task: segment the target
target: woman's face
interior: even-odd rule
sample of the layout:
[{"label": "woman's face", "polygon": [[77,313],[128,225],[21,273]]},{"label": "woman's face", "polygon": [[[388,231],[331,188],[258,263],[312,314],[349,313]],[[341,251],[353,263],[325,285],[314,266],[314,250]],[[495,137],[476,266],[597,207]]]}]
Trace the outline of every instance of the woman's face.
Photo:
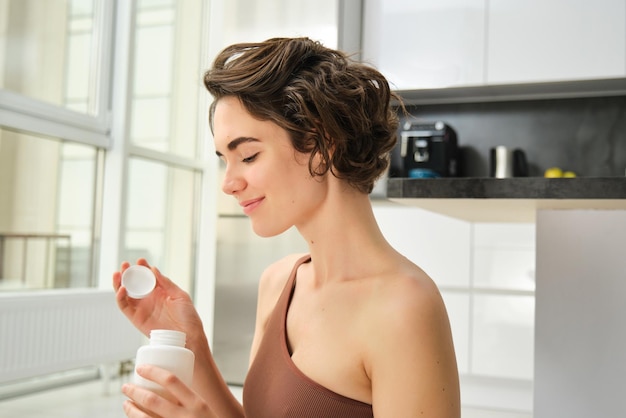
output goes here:
[{"label": "woman's face", "polygon": [[251,218],[253,230],[260,236],[273,236],[281,233],[293,226],[304,225],[326,196],[326,182],[324,177],[312,178],[308,168],[309,154],[298,153],[293,147],[288,132],[271,121],[261,121],[252,117],[236,97],[223,97],[216,105],[213,120],[213,129],[216,153],[226,164],[226,170],[221,189],[236,198],[243,209],[244,213]]}]

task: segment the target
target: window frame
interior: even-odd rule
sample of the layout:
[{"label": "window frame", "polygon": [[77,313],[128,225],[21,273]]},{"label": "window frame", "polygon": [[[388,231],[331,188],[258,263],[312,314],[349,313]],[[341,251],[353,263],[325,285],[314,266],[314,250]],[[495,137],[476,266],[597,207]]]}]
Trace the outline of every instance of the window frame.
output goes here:
[{"label": "window frame", "polygon": [[115,23],[114,14],[117,1],[94,0],[94,38],[91,43],[98,46],[93,49],[99,52],[92,58],[96,73],[89,89],[94,90],[96,110],[95,115],[82,113],[20,94],[0,87],[0,125],[10,129],[50,136],[107,149],[111,147],[111,112],[110,108],[111,98],[110,92],[112,84],[111,69]]}]

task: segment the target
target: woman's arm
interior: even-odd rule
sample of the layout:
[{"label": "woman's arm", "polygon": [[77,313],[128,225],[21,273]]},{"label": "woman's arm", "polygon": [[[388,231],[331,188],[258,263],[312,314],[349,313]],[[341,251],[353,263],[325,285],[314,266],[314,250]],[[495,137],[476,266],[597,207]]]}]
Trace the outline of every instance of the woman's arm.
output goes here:
[{"label": "woman's arm", "polygon": [[427,278],[404,280],[388,294],[380,299],[380,309],[375,309],[376,317],[372,319],[377,332],[372,334],[367,365],[372,384],[372,399],[374,414],[377,418],[407,416],[441,418],[460,418],[460,398],[457,366],[448,317],[441,296],[433,283]]},{"label": "woman's arm", "polygon": [[216,364],[213,356],[211,352],[204,332],[196,334],[188,346],[196,354],[194,370],[193,388],[202,398],[206,400],[217,417],[231,418],[244,417],[243,407],[231,392]]}]

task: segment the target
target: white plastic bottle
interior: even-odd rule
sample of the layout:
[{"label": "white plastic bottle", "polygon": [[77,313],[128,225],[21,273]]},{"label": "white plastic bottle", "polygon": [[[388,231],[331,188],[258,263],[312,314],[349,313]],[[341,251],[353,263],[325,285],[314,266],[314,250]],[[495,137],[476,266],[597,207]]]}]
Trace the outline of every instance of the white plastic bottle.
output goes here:
[{"label": "white plastic bottle", "polygon": [[146,364],[151,364],[170,371],[176,375],[181,381],[190,386],[192,382],[195,356],[193,352],[185,347],[186,333],[172,330],[152,330],[150,333],[150,343],[139,348],[136,355],[135,364],[134,383],[140,386],[151,390],[165,397],[166,394],[161,386],[138,375],[136,369],[139,365]]}]

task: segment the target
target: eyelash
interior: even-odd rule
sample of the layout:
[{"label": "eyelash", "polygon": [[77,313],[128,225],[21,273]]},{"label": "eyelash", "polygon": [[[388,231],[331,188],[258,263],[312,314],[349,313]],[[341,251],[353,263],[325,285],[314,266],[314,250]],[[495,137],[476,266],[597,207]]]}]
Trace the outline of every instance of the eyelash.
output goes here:
[{"label": "eyelash", "polygon": [[259,154],[260,153],[256,153],[252,155],[252,156],[244,158],[242,161],[245,163],[250,163],[254,161],[257,157]]}]

